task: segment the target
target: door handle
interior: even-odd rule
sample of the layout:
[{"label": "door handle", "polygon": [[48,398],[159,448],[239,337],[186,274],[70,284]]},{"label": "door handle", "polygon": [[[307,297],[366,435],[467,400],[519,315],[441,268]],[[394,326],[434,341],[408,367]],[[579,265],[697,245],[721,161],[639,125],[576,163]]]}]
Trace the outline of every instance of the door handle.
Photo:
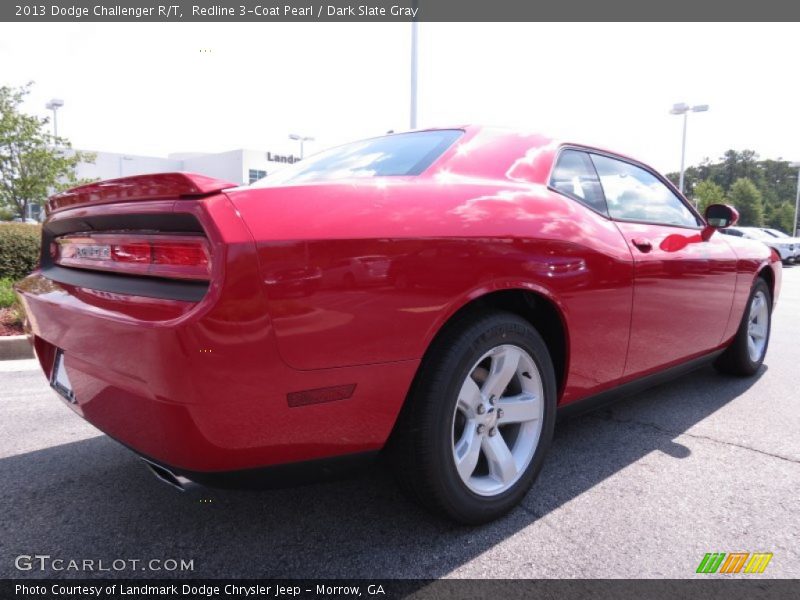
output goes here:
[{"label": "door handle", "polygon": [[650,252],[652,249],[652,244],[649,240],[641,238],[632,238],[631,243],[638,248],[641,252],[646,253]]}]

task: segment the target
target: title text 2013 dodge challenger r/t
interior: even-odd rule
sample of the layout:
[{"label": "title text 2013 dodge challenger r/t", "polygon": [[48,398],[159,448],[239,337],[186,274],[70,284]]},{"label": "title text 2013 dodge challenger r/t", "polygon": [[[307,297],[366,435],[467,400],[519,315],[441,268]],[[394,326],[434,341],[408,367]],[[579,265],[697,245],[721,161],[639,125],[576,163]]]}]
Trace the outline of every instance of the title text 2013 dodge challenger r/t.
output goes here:
[{"label": "title text 2013 dodge challenger r/t", "polygon": [[18,285],[36,355],[49,381],[74,411],[148,460],[162,479],[214,483],[225,474],[285,473],[290,465],[331,465],[386,449],[403,486],[426,505],[465,523],[496,518],[519,502],[538,473],[551,440],[557,411],[604,398],[712,360],[721,371],[741,375],[756,373],[768,348],[771,312],[781,284],[781,260],[763,244],[714,232],[737,221],[733,208],[712,204],[703,219],[664,177],[639,162],[606,151],[532,135],[469,126],[389,135],[328,150],[244,188],[198,175],[176,173],[130,177],[86,185],[50,198],[40,268]]}]

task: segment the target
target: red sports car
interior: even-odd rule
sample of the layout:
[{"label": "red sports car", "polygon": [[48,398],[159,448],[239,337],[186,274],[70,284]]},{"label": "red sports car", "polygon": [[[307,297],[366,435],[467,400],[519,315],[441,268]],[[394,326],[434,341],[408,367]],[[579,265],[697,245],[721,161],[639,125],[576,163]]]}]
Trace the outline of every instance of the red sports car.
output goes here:
[{"label": "red sports car", "polygon": [[781,275],[780,258],[759,242],[719,235],[716,230],[736,223],[737,213],[729,206],[711,205],[703,218],[666,179],[642,163],[608,151],[527,134],[468,126],[388,135],[328,150],[246,187],[185,173],[136,176],[90,184],[51,197],[43,230],[41,267],[18,286],[38,359],[51,384],[75,412],[146,459],[158,476],[179,486],[187,480],[219,485],[250,479],[283,481],[299,469],[325,472],[386,449],[402,485],[427,506],[470,524],[495,518],[518,503],[541,469],[558,413],[595,403],[711,361],[726,374],[753,375],[764,361]]}]

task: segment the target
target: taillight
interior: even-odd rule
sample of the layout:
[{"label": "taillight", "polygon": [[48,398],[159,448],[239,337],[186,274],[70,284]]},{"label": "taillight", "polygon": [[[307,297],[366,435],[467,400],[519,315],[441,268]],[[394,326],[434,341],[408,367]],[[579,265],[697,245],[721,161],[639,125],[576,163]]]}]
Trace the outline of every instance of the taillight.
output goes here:
[{"label": "taillight", "polygon": [[210,279],[211,257],[208,241],[204,237],[192,236],[152,234],[92,234],[67,235],[56,239],[55,247],[51,246],[50,251],[55,263],[62,266],[109,271],[127,274],[180,279],[205,280]]}]

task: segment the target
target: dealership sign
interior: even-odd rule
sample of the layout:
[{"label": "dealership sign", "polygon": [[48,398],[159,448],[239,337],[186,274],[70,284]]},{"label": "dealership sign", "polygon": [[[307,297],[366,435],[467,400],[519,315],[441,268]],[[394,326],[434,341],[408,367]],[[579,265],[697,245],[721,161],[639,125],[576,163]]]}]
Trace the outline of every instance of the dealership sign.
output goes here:
[{"label": "dealership sign", "polygon": [[270,152],[266,152],[266,157],[267,161],[292,164],[301,160],[300,158],[295,156],[292,154],[288,155],[284,155],[274,154]]}]

